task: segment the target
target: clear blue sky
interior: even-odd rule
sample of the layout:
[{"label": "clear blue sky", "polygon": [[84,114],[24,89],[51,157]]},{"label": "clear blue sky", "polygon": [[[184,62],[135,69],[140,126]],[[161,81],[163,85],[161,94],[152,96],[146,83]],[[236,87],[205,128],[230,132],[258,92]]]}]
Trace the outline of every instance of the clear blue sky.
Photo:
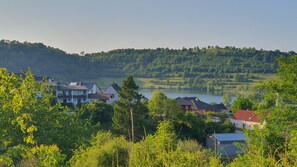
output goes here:
[{"label": "clear blue sky", "polygon": [[297,0],[191,0],[94,0],[0,0],[0,39],[4,39],[34,42],[41,42],[47,45],[59,48],[69,53],[108,51],[109,50],[121,48],[148,48],[167,47],[172,48],[193,47],[197,46],[204,47],[209,45],[245,47],[253,47],[260,49],[290,51],[290,50],[297,51]]}]

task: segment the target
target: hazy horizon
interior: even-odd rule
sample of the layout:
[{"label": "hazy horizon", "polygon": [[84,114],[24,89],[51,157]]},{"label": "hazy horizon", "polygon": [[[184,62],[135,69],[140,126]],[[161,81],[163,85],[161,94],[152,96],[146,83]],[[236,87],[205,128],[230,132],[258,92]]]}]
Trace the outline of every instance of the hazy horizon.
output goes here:
[{"label": "hazy horizon", "polygon": [[296,34],[297,24],[296,20],[297,12],[295,9],[297,2],[288,0],[280,1],[274,0],[252,1],[239,1],[231,0],[221,1],[217,0],[207,1],[196,1],[192,0],[188,1],[166,0],[160,2],[155,0],[147,1],[138,1],[134,0],[122,1],[97,1],[93,0],[87,1],[71,0],[60,1],[56,0],[48,1],[27,0],[21,1],[12,0],[8,1],[1,1],[0,12],[2,16],[2,26],[0,28],[0,39],[15,40],[22,42],[27,41],[32,43],[39,42],[51,47],[58,48],[69,53],[79,53],[83,51],[86,53],[91,53],[126,48],[145,49],[166,48],[175,49],[213,46],[233,46],[241,48],[246,47],[253,47],[257,49],[289,51],[297,51],[297,32]]}]

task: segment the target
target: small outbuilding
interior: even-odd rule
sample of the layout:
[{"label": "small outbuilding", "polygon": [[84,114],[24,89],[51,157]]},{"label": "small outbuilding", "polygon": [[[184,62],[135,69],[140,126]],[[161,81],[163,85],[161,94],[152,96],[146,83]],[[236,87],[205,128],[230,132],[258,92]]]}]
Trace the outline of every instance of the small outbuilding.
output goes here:
[{"label": "small outbuilding", "polygon": [[246,136],[244,133],[219,133],[217,134],[215,133],[206,138],[206,147],[214,151],[218,154],[222,156],[224,159],[224,157],[233,158],[237,157],[238,154],[243,154],[243,152],[241,149],[241,147],[245,147],[246,145],[246,140],[245,142]]}]

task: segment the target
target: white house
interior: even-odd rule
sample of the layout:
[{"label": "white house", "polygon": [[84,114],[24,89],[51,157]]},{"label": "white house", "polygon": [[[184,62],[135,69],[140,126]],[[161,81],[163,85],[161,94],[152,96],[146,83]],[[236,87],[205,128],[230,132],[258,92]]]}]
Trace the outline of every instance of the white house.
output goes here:
[{"label": "white house", "polygon": [[87,93],[90,94],[100,94],[104,93],[102,91],[96,83],[91,83],[83,82],[79,81],[81,82],[72,82],[69,84],[70,86],[79,85],[85,86],[87,89]]},{"label": "white house", "polygon": [[83,82],[79,81],[81,82],[72,82],[68,85],[71,86],[83,86],[87,88],[87,97],[86,102],[88,103],[98,101],[103,101],[109,103],[110,103],[110,95],[108,94],[103,94],[103,92],[100,88],[96,83],[91,83]]},{"label": "white house", "polygon": [[70,86],[64,85],[57,85],[56,88],[56,94],[57,100],[63,104],[67,104],[80,105],[81,103],[85,103],[89,102],[87,100],[88,98],[87,89],[85,86],[79,85],[68,85]]},{"label": "white house", "polygon": [[253,130],[255,125],[258,125],[260,128],[262,124],[260,123],[262,122],[260,118],[257,117],[254,111],[246,110],[237,110],[230,119],[231,123],[238,129],[248,129]]},{"label": "white house", "polygon": [[115,101],[119,100],[118,92],[122,89],[121,88],[118,84],[114,83],[108,87],[103,93],[103,94],[110,95],[110,98],[108,102],[112,104],[114,104]]}]

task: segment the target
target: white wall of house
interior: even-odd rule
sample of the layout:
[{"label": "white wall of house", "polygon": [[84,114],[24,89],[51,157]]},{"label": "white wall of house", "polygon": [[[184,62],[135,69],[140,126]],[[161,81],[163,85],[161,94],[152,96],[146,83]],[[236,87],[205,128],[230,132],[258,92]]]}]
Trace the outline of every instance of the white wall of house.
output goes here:
[{"label": "white wall of house", "polygon": [[236,128],[243,128],[251,130],[254,130],[254,126],[257,125],[261,127],[261,123],[255,122],[246,121],[234,119],[230,118],[230,122],[234,125],[235,125]]},{"label": "white wall of house", "polygon": [[101,92],[99,88],[96,84],[93,84],[92,90],[91,88],[88,92],[88,94],[100,94]]},{"label": "white wall of house", "polygon": [[114,104],[115,101],[119,100],[119,98],[118,94],[115,89],[111,86],[109,86],[104,93],[105,94],[110,94],[111,96],[111,97],[108,102],[112,104]]}]

